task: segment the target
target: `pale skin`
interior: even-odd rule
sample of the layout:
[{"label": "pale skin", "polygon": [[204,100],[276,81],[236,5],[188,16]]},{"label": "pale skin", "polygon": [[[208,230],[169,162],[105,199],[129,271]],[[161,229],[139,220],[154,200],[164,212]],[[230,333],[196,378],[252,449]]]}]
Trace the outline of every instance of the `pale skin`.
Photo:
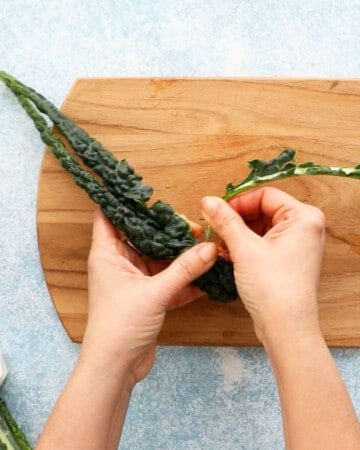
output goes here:
[{"label": "pale skin", "polygon": [[[239,294],[253,320],[256,334],[267,352],[276,378],[281,406],[286,449],[360,449],[360,429],[359,422],[344,384],[322,336],[318,320],[317,295],[324,240],[324,216],[316,207],[301,203],[278,189],[265,187],[247,192],[227,203],[217,197],[207,197],[202,200],[202,213],[207,221],[223,240],[225,251],[234,263],[234,273]],[[89,318],[78,361],[72,374],[49,418],[36,446],[36,450],[67,449],[117,449],[131,393],[134,386],[148,374],[154,363],[156,339],[168,309],[182,306],[201,295],[198,290],[190,286],[190,282],[211,267],[218,253],[215,244],[205,243],[191,248],[169,265],[146,262],[126,244],[118,239],[117,232],[98,210],[94,217],[93,241],[89,259]]]}]

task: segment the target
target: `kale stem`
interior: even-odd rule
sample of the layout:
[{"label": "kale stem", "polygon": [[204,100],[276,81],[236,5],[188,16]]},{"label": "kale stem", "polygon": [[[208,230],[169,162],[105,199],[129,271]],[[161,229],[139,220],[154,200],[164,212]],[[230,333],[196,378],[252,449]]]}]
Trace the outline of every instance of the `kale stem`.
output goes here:
[{"label": "kale stem", "polygon": [[307,175],[325,175],[352,178],[360,178],[360,165],[353,167],[336,167],[317,164],[307,166],[299,164],[301,165],[296,166],[293,172],[290,172],[286,170],[267,175],[256,177],[252,179],[247,179],[236,185],[228,188],[222,198],[227,201],[228,201],[247,190],[265,183],[268,183],[272,181],[281,180],[285,178],[297,177]]}]

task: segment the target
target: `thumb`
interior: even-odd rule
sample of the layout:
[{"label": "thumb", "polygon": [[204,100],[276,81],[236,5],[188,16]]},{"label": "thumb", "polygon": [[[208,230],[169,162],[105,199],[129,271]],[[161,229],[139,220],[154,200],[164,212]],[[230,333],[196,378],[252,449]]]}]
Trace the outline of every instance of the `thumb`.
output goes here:
[{"label": "thumb", "polygon": [[165,287],[167,294],[167,299],[171,300],[171,298],[197,278],[211,268],[211,266],[215,263],[217,256],[217,249],[215,244],[209,242],[196,245],[183,253],[178,257],[164,270],[156,275],[159,285],[163,288]]},{"label": "thumb", "polygon": [[225,242],[230,250],[233,244],[239,245],[239,240],[247,239],[255,235],[253,231],[249,229],[242,218],[229,204],[219,197],[208,196],[203,198],[201,203],[203,216],[209,224]]},{"label": "thumb", "polygon": [[96,244],[100,243],[102,244],[110,242],[119,239],[119,236],[115,227],[107,217],[106,217],[99,206],[94,210],[93,219],[92,244]]}]

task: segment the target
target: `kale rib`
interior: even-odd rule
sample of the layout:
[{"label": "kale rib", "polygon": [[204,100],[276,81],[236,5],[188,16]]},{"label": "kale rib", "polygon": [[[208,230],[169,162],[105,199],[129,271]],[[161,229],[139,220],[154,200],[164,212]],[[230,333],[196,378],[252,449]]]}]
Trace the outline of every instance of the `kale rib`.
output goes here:
[{"label": "kale rib", "polygon": [[360,179],[360,164],[354,167],[336,167],[308,162],[300,164],[295,164],[295,159],[296,151],[292,149],[286,149],[281,152],[279,156],[269,161],[257,160],[250,161],[247,165],[252,169],[249,175],[242,181],[235,185],[229,183],[226,188],[226,191],[223,197],[227,201],[245,191],[256,186],[269,182],[286,178],[308,175],[324,175],[337,176]]}]

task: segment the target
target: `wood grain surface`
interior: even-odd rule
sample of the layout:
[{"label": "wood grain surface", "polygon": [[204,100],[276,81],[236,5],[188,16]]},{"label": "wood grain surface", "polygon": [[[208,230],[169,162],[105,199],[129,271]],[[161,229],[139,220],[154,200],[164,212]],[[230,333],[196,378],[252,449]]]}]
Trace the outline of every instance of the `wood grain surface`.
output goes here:
[{"label": "wood grain surface", "polygon": [[[227,181],[238,182],[248,173],[247,161],[255,158],[268,159],[275,157],[284,148],[296,148],[298,162],[312,161],[331,165],[352,166],[360,162],[360,82],[348,80],[218,79],[79,79],[73,86],[61,109],[118,157],[125,158],[144,178],[144,182],[154,187],[154,200],[159,198],[172,204],[178,212],[186,214],[189,219],[203,224],[199,211],[199,201],[205,194],[223,195]],[[319,306],[322,330],[329,346],[360,346],[360,182],[355,180],[322,176],[318,177],[303,177],[271,183],[304,201],[320,207],[326,215],[326,242],[319,291]],[[87,319],[87,258],[89,250],[94,205],[61,168],[46,148],[39,181],[37,222],[39,248],[46,281],[59,317],[72,340],[81,343]],[[205,296],[192,304],[168,314],[159,338],[159,343],[169,345],[258,345],[250,318],[240,300],[226,305],[211,301]]]}]

